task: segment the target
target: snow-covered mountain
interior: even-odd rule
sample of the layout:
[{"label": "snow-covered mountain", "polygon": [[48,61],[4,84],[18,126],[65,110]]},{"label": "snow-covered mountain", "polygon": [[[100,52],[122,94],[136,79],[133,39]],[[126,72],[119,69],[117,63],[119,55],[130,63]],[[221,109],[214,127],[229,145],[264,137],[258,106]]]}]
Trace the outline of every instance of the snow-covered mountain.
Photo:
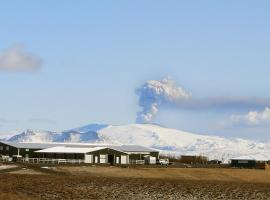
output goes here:
[{"label": "snow-covered mountain", "polygon": [[160,150],[163,154],[180,155],[188,154],[199,155],[205,155],[212,159],[219,159],[225,161],[232,157],[250,154],[261,154],[270,155],[270,143],[236,138],[227,138],[195,134],[173,129],[171,129],[151,124],[141,124],[119,125],[107,125],[91,124],[89,125],[61,132],[39,131],[28,130],[22,133],[6,139],[7,141],[20,142],[82,142],[120,144],[135,144],[149,147]]}]

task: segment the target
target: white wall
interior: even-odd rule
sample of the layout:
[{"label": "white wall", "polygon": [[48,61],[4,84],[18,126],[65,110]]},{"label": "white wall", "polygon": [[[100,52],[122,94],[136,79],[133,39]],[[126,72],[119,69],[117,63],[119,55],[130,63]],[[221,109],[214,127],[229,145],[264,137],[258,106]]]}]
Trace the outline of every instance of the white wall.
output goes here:
[{"label": "white wall", "polygon": [[128,164],[129,163],[128,160],[128,155],[121,155],[121,164]]},{"label": "white wall", "polygon": [[93,155],[89,155],[85,154],[85,161],[83,162],[88,163],[93,163]]}]

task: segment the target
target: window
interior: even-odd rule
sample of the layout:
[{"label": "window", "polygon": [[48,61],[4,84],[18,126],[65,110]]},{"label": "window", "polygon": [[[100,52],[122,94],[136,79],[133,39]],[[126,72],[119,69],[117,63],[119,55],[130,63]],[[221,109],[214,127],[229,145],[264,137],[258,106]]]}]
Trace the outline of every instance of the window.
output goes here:
[{"label": "window", "polygon": [[6,150],[8,151],[9,150],[9,146],[6,146]]},{"label": "window", "polygon": [[106,155],[100,155],[100,163],[106,163]]}]

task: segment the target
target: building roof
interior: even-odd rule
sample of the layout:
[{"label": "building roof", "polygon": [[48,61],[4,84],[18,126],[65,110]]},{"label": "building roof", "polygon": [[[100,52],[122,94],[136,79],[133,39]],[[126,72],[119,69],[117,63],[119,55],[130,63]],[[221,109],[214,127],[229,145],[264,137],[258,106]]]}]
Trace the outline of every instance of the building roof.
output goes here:
[{"label": "building roof", "polygon": [[53,147],[49,148],[36,151],[34,152],[41,153],[87,153],[96,151],[107,148],[105,147],[73,147],[59,146],[55,146],[57,147]]},{"label": "building roof", "polygon": [[262,154],[255,154],[253,155],[246,155],[233,158],[230,160],[244,160],[259,161],[266,161],[270,160],[269,156],[266,156]]},{"label": "building roof", "polygon": [[125,152],[158,152],[158,151],[153,149],[138,145],[114,145],[110,144],[90,143],[38,143],[26,142],[28,143],[21,142],[23,143],[12,142],[0,141],[3,143],[8,145],[13,146],[17,148],[34,149],[45,149],[49,148],[62,146],[65,147],[75,147],[73,148],[80,147],[85,148],[102,147],[104,148],[105,147],[113,149],[118,151]]},{"label": "building roof", "polygon": [[11,146],[18,148],[22,148],[35,149],[41,149],[53,147],[57,145],[60,145],[61,147],[61,144],[53,143],[24,143],[10,142],[2,141],[0,142],[8,145]]},{"label": "building roof", "polygon": [[92,144],[88,143],[57,143],[53,142],[49,143],[44,143],[26,142],[14,142],[0,141],[2,143],[18,148],[38,149],[42,149],[59,146],[77,147],[98,147],[103,146],[101,147],[110,146],[109,144],[104,144],[96,143]]}]

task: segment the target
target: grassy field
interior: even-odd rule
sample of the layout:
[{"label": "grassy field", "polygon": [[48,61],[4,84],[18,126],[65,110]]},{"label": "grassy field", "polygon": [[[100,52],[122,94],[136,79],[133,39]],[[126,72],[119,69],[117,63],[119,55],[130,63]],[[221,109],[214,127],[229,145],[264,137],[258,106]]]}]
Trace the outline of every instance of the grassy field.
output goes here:
[{"label": "grassy field", "polygon": [[190,168],[186,169],[176,168],[129,168],[107,167],[99,167],[83,166],[79,167],[65,166],[43,169],[38,166],[32,167],[23,167],[15,168],[0,173],[0,199],[130,199],[128,200],[136,199],[195,199],[270,199],[270,171],[258,170],[230,169],[196,169]]},{"label": "grassy field", "polygon": [[183,180],[206,181],[211,181],[234,182],[239,182],[262,183],[270,183],[270,170],[237,169],[201,168],[128,168],[106,167],[90,167],[85,166],[81,167],[60,167],[61,171],[64,171],[73,174],[90,174],[93,176],[113,177],[130,178],[144,178],[174,180]]}]

